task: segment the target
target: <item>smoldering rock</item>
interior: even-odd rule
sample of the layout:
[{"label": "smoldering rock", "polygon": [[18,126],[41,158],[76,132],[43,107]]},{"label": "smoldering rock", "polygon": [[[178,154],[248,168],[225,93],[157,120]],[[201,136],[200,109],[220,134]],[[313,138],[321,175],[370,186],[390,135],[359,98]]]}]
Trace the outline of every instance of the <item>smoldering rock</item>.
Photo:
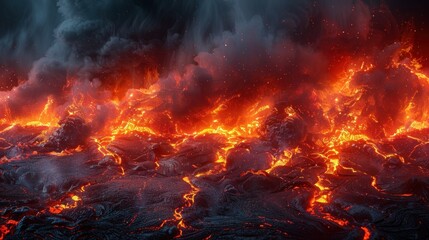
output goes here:
[{"label": "smoldering rock", "polygon": [[120,156],[124,163],[129,164],[133,162],[155,161],[156,157],[154,150],[153,152],[152,144],[146,140],[144,137],[137,134],[131,134],[129,135],[124,135],[115,137],[115,140],[108,145],[107,148],[110,151]]},{"label": "smoldering rock", "polygon": [[180,177],[154,177],[128,176],[124,178],[113,180],[103,183],[89,186],[83,195],[82,198],[86,206],[91,206],[96,210],[96,214],[102,222],[108,223],[112,220],[118,223],[125,223],[116,217],[122,216],[129,220],[134,217],[130,212],[137,214],[135,221],[128,222],[130,226],[138,228],[140,227],[159,226],[164,219],[168,219],[175,208],[180,207],[183,202],[182,195],[189,190],[189,186],[182,181]]},{"label": "smoldering rock", "polygon": [[219,144],[214,141],[211,143],[209,139],[208,142],[204,142],[198,141],[188,143],[181,147],[175,157],[180,162],[183,167],[192,171],[205,165],[216,162],[217,152],[219,149]]},{"label": "smoldering rock", "polygon": [[351,142],[345,145],[341,151],[339,157],[340,164],[345,167],[352,168],[361,172],[369,174],[373,176],[375,175],[383,169],[383,164],[385,160],[383,155],[382,155],[377,152],[375,147],[362,141],[356,142]]},{"label": "smoldering rock", "polygon": [[422,129],[411,129],[407,134],[408,136],[413,137],[419,139],[420,139],[425,142],[428,141],[429,141],[429,128],[424,128]]},{"label": "smoldering rock", "polygon": [[[415,196],[393,195],[382,192],[371,186],[371,177],[366,175],[362,175],[357,177],[348,178],[345,183],[340,185],[332,191],[333,202],[329,204],[328,211],[335,216],[352,216],[354,220],[361,224],[366,224],[372,226],[371,231],[371,236],[375,238],[385,238],[389,236],[396,236],[401,235],[401,238],[409,238],[411,235],[425,236],[428,232],[422,229],[420,225],[428,220],[426,203],[422,202]],[[392,183],[392,179],[386,181],[386,184]]]},{"label": "smoldering rock", "polygon": [[226,161],[226,167],[228,171],[232,174],[239,174],[248,171],[253,170],[255,171],[268,169],[273,159],[272,153],[266,152],[261,152],[259,153],[251,150],[251,149],[243,147],[237,147],[230,150],[227,156]]},{"label": "smoldering rock", "polygon": [[299,118],[295,117],[288,117],[284,118],[283,114],[280,114],[271,116],[267,119],[264,125],[264,135],[274,146],[282,148],[287,147],[295,147],[301,142],[305,139],[307,132],[306,126],[303,120]]},{"label": "smoldering rock", "polygon": [[[224,168],[223,163],[219,162],[215,162],[213,163],[209,163],[201,167],[194,169],[196,170],[191,173],[194,175],[198,175],[202,177],[215,177],[216,175],[216,173],[218,173],[222,172],[223,166]],[[211,174],[206,174],[209,173]]]},{"label": "smoldering rock", "polygon": [[0,138],[0,151],[3,151],[7,149],[12,146],[11,144],[4,139],[2,138]]},{"label": "smoldering rock", "polygon": [[417,165],[408,165],[408,164],[398,168],[393,168],[385,167],[380,173],[377,177],[377,186],[384,191],[392,194],[405,195],[410,194],[414,196],[418,197],[427,201],[429,200],[429,179],[428,177],[429,171]]},{"label": "smoldering rock", "polygon": [[[415,104],[414,112],[410,117],[416,120],[423,119],[419,112],[423,112],[428,103],[426,96],[427,92],[425,87],[425,83],[422,81],[406,67],[402,65],[394,66],[395,57],[388,57],[389,62],[388,66],[373,69],[369,71],[360,73],[353,79],[352,84],[356,87],[360,88],[365,85],[365,93],[359,100],[356,108],[361,108],[361,113],[360,117],[362,119],[371,115],[375,117],[376,122],[378,122],[379,126],[384,128],[385,133],[391,135],[395,133],[397,126],[401,126],[406,124],[403,118],[403,114],[409,103]],[[401,50],[400,44],[393,44],[395,49],[393,54],[398,55]],[[381,51],[381,54],[389,54],[389,46],[385,51]],[[388,87],[383,87],[388,83]],[[407,88],[402,87],[407,85]]]},{"label": "smoldering rock", "polygon": [[385,163],[383,165],[384,168],[397,169],[403,166],[404,159],[397,155],[391,155],[387,157],[386,156]]},{"label": "smoldering rock", "polygon": [[20,146],[15,146],[8,148],[6,152],[6,157],[9,159],[15,158],[20,156],[24,153],[24,149]]},{"label": "smoldering rock", "polygon": [[132,169],[135,171],[144,171],[155,170],[157,168],[157,164],[155,162],[151,161],[144,161],[146,162],[139,163]]},{"label": "smoldering rock", "polygon": [[228,184],[225,186],[220,199],[221,202],[232,202],[238,200],[238,196],[242,194],[237,188],[230,184]]},{"label": "smoldering rock", "polygon": [[[274,184],[265,191],[256,190],[250,187],[248,192],[244,190],[243,186],[256,186],[258,188],[265,184],[256,184],[259,180],[246,182],[251,179],[257,175],[249,174],[236,180],[224,180],[222,185],[204,184],[198,184],[199,187],[204,186],[202,195],[213,196],[206,198],[210,206],[201,220],[195,221],[194,226],[200,231],[188,231],[186,228],[182,234],[186,237],[191,238],[196,236],[211,235],[216,239],[229,238],[240,236],[253,236],[257,237],[266,236],[282,239],[283,234],[287,231],[287,236],[293,236],[296,238],[304,237],[303,228],[310,230],[308,237],[316,232],[332,231],[337,233],[342,232],[341,228],[337,225],[332,224],[325,220],[305,213],[306,210],[312,198],[312,188],[307,189],[303,187],[286,190],[277,190],[278,184]],[[209,191],[211,187],[218,188],[216,193]],[[260,175],[262,181],[259,183],[265,182],[262,178],[269,179],[270,177]],[[214,196],[219,196],[219,193],[221,197],[217,201],[213,201]],[[276,179],[273,183],[280,179],[273,177],[270,181]],[[222,233],[216,233],[221,229],[223,229]],[[193,209],[194,212],[198,212],[198,209]],[[186,216],[193,214],[187,212]],[[344,228],[343,234],[347,232]],[[220,187],[224,184],[224,188]],[[246,225],[246,229],[242,228]]]},{"label": "smoldering rock", "polygon": [[44,209],[50,206],[50,201],[55,201],[63,197],[63,194],[74,190],[87,183],[94,182],[97,178],[100,182],[104,179],[110,178],[113,174],[117,174],[117,171],[110,174],[106,171],[102,169],[92,169],[87,165],[87,161],[98,156],[88,151],[78,153],[71,156],[53,156],[49,155],[33,156],[16,161],[7,162],[2,164],[0,168],[0,188],[2,193],[0,197],[2,206],[13,206],[28,207],[36,209]]},{"label": "smoldering rock", "polygon": [[55,151],[60,152],[66,149],[73,149],[81,145],[85,144],[90,134],[90,129],[82,118],[73,116],[71,116],[59,122],[60,127],[53,132],[49,137],[46,143],[42,145],[47,149],[51,149]]},{"label": "smoldering rock", "polygon": [[412,160],[419,162],[427,161],[429,158],[429,143],[423,143],[414,147],[409,156]]},{"label": "smoldering rock", "polygon": [[[329,209],[337,215],[344,214],[345,211],[357,219],[372,221],[376,221],[383,217],[383,212],[379,210],[383,206],[387,206],[393,203],[392,199],[370,186],[372,180],[370,176],[362,175],[360,176],[343,178],[342,183],[337,185],[332,193],[333,199]],[[348,208],[345,206],[352,206],[352,208]]]},{"label": "smoldering rock", "polygon": [[165,156],[173,153],[174,152],[174,148],[170,144],[163,142],[159,143],[154,143],[152,146],[153,152],[158,156]]},{"label": "smoldering rock", "polygon": [[322,162],[319,162],[313,158],[301,156],[298,155],[291,158],[287,165],[279,167],[273,170],[274,175],[288,180],[289,184],[301,184],[308,183],[315,184],[318,180],[318,176],[323,173],[326,172],[327,168],[326,164]]},{"label": "smoldering rock", "polygon": [[164,176],[175,176],[179,175],[183,173],[183,169],[180,161],[177,160],[173,158],[168,158],[164,159],[160,159],[162,160],[158,161],[159,167],[156,172]]},{"label": "smoldering rock", "polygon": [[104,156],[98,163],[98,166],[114,166],[118,165],[118,164],[115,159],[114,156],[110,155],[108,155]]},{"label": "smoldering rock", "polygon": [[247,177],[246,175],[242,177],[242,184],[241,184],[243,191],[248,192],[246,193],[262,194],[266,192],[273,192],[280,191],[284,185],[281,183],[283,182],[281,179],[274,176],[271,176],[267,174],[247,174]]},{"label": "smoldering rock", "polygon": [[0,138],[0,158],[4,157],[7,153],[8,151],[12,146],[12,145],[2,138]]},{"label": "smoldering rock", "polygon": [[421,143],[418,139],[410,137],[411,136],[399,136],[389,141],[385,144],[392,147],[389,149],[386,148],[387,146],[384,148],[387,152],[392,153],[398,154],[405,158],[408,162],[410,155],[413,151],[416,146]]}]

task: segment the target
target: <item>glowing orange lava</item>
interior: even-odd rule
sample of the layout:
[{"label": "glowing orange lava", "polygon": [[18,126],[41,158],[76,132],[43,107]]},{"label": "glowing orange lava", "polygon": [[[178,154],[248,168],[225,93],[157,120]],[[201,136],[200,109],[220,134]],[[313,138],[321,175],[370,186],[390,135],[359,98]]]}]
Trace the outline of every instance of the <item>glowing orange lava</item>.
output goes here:
[{"label": "glowing orange lava", "polygon": [[[176,121],[172,113],[162,108],[162,100],[158,96],[161,90],[159,85],[155,83],[147,89],[130,89],[123,99],[108,99],[106,105],[114,109],[114,114],[109,120],[107,125],[93,133],[91,140],[97,147],[98,151],[103,157],[112,158],[120,168],[120,175],[125,175],[124,163],[120,155],[107,147],[121,135],[126,135],[137,132],[148,137],[165,137],[176,150],[189,139],[205,136],[216,136],[223,144],[216,153],[216,163],[222,167],[197,173],[193,176],[186,176],[181,179],[189,185],[191,190],[183,195],[184,205],[174,210],[173,219],[164,221],[161,226],[173,220],[180,232],[188,227],[183,217],[183,211],[193,205],[199,189],[190,179],[218,173],[225,170],[230,150],[251,139],[266,138],[261,130],[269,117],[277,113],[287,119],[301,119],[303,114],[297,106],[287,105],[282,109],[268,96],[262,96],[244,105],[240,115],[235,117],[235,109],[228,110],[228,99],[215,101],[211,109],[198,115],[199,121],[193,124],[186,120]],[[362,141],[366,142],[366,146],[384,159],[389,158],[371,141],[375,139],[388,139],[400,135],[405,135],[410,131],[429,127],[428,122],[429,111],[416,111],[417,105],[415,96],[404,99],[404,104],[398,111],[396,119],[387,119],[386,123],[382,123],[383,116],[373,110],[378,100],[383,103],[383,99],[377,99],[368,92],[368,83],[358,82],[377,67],[368,61],[358,61],[350,64],[330,86],[316,93],[315,98],[323,112],[322,120],[326,120],[327,125],[315,125],[310,127],[309,133],[320,150],[319,156],[326,164],[325,174],[337,174],[339,167],[355,172],[353,168],[341,166],[339,154],[342,147],[351,142]],[[2,131],[10,130],[15,126],[37,126],[46,128],[41,137],[43,139],[58,126],[57,122],[61,118],[54,109],[54,99],[48,98],[43,110],[35,117],[31,116],[27,119],[12,119],[7,114],[0,122],[7,125]],[[331,202],[331,188],[325,185],[326,181],[318,175],[318,180],[314,185],[315,193],[307,209],[310,214],[316,214],[341,226],[347,226],[348,222],[323,212],[323,206]],[[90,124],[94,122],[101,103],[82,95],[77,95],[72,103],[65,108],[66,115],[78,115]],[[278,167],[289,166],[291,159],[302,151],[300,146],[284,144],[277,152],[268,168],[256,172],[263,173],[270,173]],[[404,71],[413,75],[419,84],[429,90],[429,78],[416,60],[393,62],[385,69],[405,69]],[[77,195],[71,194],[64,199],[64,203],[57,203],[48,208],[50,213],[59,214],[65,209],[75,208],[83,200]],[[11,229],[5,225],[16,224],[11,220],[0,228],[3,237]],[[152,70],[145,76],[155,82],[159,75],[157,71]],[[53,154],[66,155],[71,151],[76,152],[82,151],[82,146],[78,148]],[[377,179],[372,176],[372,185],[376,191],[382,191],[377,186]],[[370,231],[365,227],[360,227],[365,233],[364,239],[370,239]],[[175,79],[180,83],[180,78]]]}]

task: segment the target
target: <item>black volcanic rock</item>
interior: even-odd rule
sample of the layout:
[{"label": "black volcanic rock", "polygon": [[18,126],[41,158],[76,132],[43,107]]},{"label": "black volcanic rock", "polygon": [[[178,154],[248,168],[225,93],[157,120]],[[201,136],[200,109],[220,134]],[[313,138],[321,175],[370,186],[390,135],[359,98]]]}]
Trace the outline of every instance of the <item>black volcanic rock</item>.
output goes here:
[{"label": "black volcanic rock", "polygon": [[283,115],[274,115],[267,119],[263,130],[263,134],[267,140],[271,142],[273,146],[280,147],[295,147],[306,138],[307,132],[306,126],[304,121],[300,118],[296,117],[287,117],[283,118]]},{"label": "black volcanic rock", "polygon": [[254,171],[263,170],[269,168],[270,164],[273,160],[273,156],[268,152],[256,152],[246,148],[240,147],[236,147],[238,148],[231,149],[227,157],[227,162],[226,166],[227,170],[231,173],[239,174],[244,172],[253,170]]},{"label": "black volcanic rock", "polygon": [[120,156],[122,160],[126,163],[135,162],[154,161],[156,157],[155,153],[152,149],[151,144],[140,136],[135,134],[133,134],[126,136],[117,136],[114,141],[107,146],[108,150]]},{"label": "black volcanic rock", "polygon": [[59,128],[55,130],[44,145],[45,148],[50,149],[54,151],[60,152],[66,149],[72,149],[84,144],[89,136],[90,134],[90,129],[82,118],[73,116],[71,116],[59,122],[60,126]]},{"label": "black volcanic rock", "polygon": [[12,127],[4,130],[0,133],[0,138],[2,138],[1,142],[2,140],[1,146],[4,147],[5,143],[14,145],[19,144],[30,144],[35,141],[35,140],[43,131],[47,129],[46,127],[42,126],[24,126],[16,125]]}]

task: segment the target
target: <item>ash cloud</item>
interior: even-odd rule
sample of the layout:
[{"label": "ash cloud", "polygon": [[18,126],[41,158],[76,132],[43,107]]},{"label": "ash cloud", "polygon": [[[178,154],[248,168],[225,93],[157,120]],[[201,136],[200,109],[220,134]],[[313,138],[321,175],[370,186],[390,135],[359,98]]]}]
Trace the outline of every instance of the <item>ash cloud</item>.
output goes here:
[{"label": "ash cloud", "polygon": [[9,90],[18,85],[18,82],[27,78],[27,74],[31,68],[33,62],[44,56],[47,50],[53,44],[54,40],[53,31],[60,22],[60,16],[57,10],[56,2],[47,0],[36,1],[26,0],[20,0],[16,1],[0,1],[0,91],[4,91]]},{"label": "ash cloud", "polygon": [[[135,0],[119,1],[107,0],[95,1],[58,0],[56,13],[62,18],[53,32],[53,44],[46,50],[49,40],[28,35],[25,40],[37,39],[44,43],[30,59],[46,49],[45,55],[34,63],[27,80],[12,90],[0,93],[3,104],[14,118],[27,113],[28,108],[37,109],[45,103],[48,96],[53,97],[57,105],[65,106],[77,92],[94,93],[94,98],[101,103],[108,97],[122,97],[129,88],[147,87],[154,83],[144,78],[146,71],[155,67],[161,74],[159,96],[166,101],[157,110],[164,111],[168,109],[177,120],[197,121],[205,111],[214,107],[222,99],[227,99],[229,108],[224,114],[238,113],[252,101],[263,96],[270,96],[279,108],[290,105],[298,109],[310,124],[315,124],[323,114],[314,92],[330,85],[337,73],[349,60],[375,56],[378,51],[392,44],[399,35],[395,22],[385,5],[369,2],[349,0],[259,1],[230,0],[222,1],[139,1]],[[31,17],[53,9],[44,7],[44,11],[30,8]],[[3,44],[12,31],[0,38]],[[31,28],[20,27],[23,32],[30,32]],[[13,53],[18,57],[22,54],[17,50]],[[231,125],[237,119],[231,118]]]}]

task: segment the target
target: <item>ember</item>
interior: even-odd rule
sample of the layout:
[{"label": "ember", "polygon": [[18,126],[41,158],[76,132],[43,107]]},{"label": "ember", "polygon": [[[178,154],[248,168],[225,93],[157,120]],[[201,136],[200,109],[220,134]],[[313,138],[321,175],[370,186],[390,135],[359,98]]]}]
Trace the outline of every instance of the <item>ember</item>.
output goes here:
[{"label": "ember", "polygon": [[429,98],[429,74],[427,67],[424,13],[418,16],[419,1],[411,1],[417,8],[405,8],[397,1],[335,0],[269,1],[243,0],[213,1],[77,1],[67,0],[34,2],[29,0],[20,0],[0,3],[0,121],[0,239],[174,239],[422,239],[429,239]]}]

